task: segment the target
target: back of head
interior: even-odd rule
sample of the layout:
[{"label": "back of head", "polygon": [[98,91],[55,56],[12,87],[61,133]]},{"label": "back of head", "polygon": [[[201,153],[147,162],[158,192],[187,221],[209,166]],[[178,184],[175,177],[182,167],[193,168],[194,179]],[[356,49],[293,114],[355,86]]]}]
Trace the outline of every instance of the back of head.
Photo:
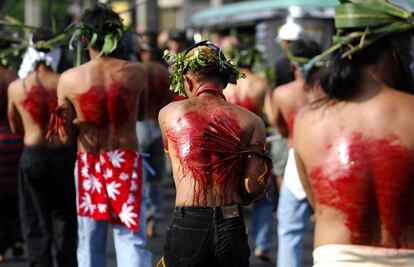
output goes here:
[{"label": "back of head", "polygon": [[184,53],[179,53],[174,55],[167,51],[164,54],[164,59],[168,59],[173,58],[172,75],[171,73],[172,81],[170,88],[171,90],[185,96],[183,86],[184,79],[183,75],[187,73],[193,77],[198,82],[213,80],[220,81],[222,82],[224,87],[229,83],[236,84],[237,79],[244,77],[240,70],[229,61],[225,57],[220,48],[210,42],[205,40],[195,44]]},{"label": "back of head", "polygon": [[[87,38],[88,46],[96,50],[103,52],[105,55],[110,53],[115,50],[118,43],[121,39],[124,33],[123,26],[120,18],[118,14],[113,11],[109,8],[102,4],[96,4],[93,8],[85,10],[82,16],[81,21],[82,23],[81,28],[83,36]],[[114,44],[111,47],[110,43]],[[112,39],[110,41],[107,39]]]},{"label": "back of head", "polygon": [[[341,5],[336,8],[335,25],[337,29],[337,34],[334,38],[334,46],[322,55],[329,55],[324,61],[324,66],[320,71],[320,84],[329,99],[348,100],[361,93],[362,69],[368,66],[386,66],[381,68],[375,68],[376,76],[382,83],[403,91],[414,90],[413,74],[410,68],[413,62],[411,47],[408,31],[414,28],[413,19],[413,14],[408,11],[385,0],[360,1],[356,0],[343,0]],[[386,53],[393,56],[385,57]]]},{"label": "back of head", "polygon": [[305,81],[308,86],[313,86],[317,78],[317,69],[312,66],[307,65],[310,61],[321,53],[321,46],[317,42],[312,39],[308,38],[301,38],[291,43],[290,48],[288,53],[288,57],[291,63],[298,67],[305,79]]},{"label": "back of head", "polygon": [[311,39],[307,38],[301,38],[291,43],[290,48],[290,53],[294,56],[300,58],[311,59],[320,54],[321,52],[321,48],[319,44],[315,41]]},{"label": "back of head", "polygon": [[[53,38],[54,36],[53,32],[49,29],[41,27],[35,30],[32,37],[32,42],[35,44],[40,41],[47,41]],[[45,48],[41,47],[43,48],[35,48],[39,51],[47,53],[51,50],[49,48]]]}]

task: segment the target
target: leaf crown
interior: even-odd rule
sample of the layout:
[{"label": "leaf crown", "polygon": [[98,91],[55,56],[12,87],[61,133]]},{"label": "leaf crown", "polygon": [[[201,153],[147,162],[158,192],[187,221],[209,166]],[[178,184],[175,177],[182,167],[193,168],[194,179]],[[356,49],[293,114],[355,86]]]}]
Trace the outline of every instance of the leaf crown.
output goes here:
[{"label": "leaf crown", "polygon": [[414,29],[414,17],[412,13],[407,10],[392,3],[387,0],[340,0],[341,4],[336,7],[335,26],[337,30],[337,34],[333,38],[333,46],[328,49],[321,54],[314,58],[304,65],[304,68],[309,70],[314,67],[321,67],[328,64],[326,57],[335,51],[342,49],[341,58],[352,58],[352,55],[360,51],[384,37],[396,33],[408,31]]},{"label": "leaf crown", "polygon": [[[116,49],[124,34],[124,27],[121,20],[117,14],[110,10],[106,6],[99,4],[93,8],[89,8],[85,10],[82,16],[82,22],[77,25],[69,43],[70,48],[74,50],[74,43],[81,40],[84,36],[88,38],[88,43],[86,48],[98,48],[100,52],[99,56],[105,56],[111,53]],[[85,18],[95,16],[100,16],[92,13],[97,9],[102,9],[107,12],[114,13],[107,16],[103,19],[94,23],[87,22]]]},{"label": "leaf crown", "polygon": [[[183,53],[173,54],[167,50],[164,51],[163,59],[168,61],[172,59],[171,81],[170,90],[182,96],[185,96],[184,85],[183,87],[184,79],[184,74],[189,70],[196,72],[206,67],[211,66],[217,67],[223,82],[236,84],[238,79],[245,77],[244,73],[241,72],[240,69],[227,60],[219,47],[209,41],[205,40],[193,45]],[[203,46],[214,49],[214,53],[209,53],[202,49],[199,48]]]}]

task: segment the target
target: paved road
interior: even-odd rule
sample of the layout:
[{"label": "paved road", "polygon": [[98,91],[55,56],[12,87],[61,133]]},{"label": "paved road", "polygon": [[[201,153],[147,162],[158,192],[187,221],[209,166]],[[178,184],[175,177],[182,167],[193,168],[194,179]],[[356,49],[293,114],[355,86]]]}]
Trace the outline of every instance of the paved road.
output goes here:
[{"label": "paved road", "polygon": [[[164,192],[163,197],[165,205],[165,219],[161,221],[157,228],[158,235],[148,241],[148,248],[153,254],[154,267],[155,265],[155,261],[160,258],[162,250],[163,240],[163,235],[169,223],[170,217],[172,213],[175,193],[171,183],[167,181],[164,184]],[[312,266],[311,252],[312,250],[312,237],[313,225],[311,224],[305,237],[304,244],[304,252],[303,267],[308,267]],[[271,255],[273,259],[273,262],[269,263],[264,262],[257,258],[253,255],[250,257],[251,267],[275,267],[276,252],[276,243],[275,245]],[[116,267],[115,254],[111,233],[109,231],[107,245],[108,267]],[[0,265],[0,267],[25,267],[26,265],[25,257],[18,259],[12,259],[11,256],[6,254],[7,258],[5,262]],[[245,211],[246,222],[249,229],[251,225],[251,209],[249,206]],[[251,235],[249,235],[250,247],[253,252],[252,239]],[[276,242],[276,235],[274,238],[275,244]]]}]

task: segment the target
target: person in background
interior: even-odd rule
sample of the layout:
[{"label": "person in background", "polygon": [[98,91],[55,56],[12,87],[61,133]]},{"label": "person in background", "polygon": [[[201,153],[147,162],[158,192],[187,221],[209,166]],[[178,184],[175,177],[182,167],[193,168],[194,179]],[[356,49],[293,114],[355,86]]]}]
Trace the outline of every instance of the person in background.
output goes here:
[{"label": "person in background", "polygon": [[[18,194],[18,167],[19,161],[23,147],[23,143],[22,136],[11,132],[8,121],[7,114],[8,97],[7,92],[9,84],[18,77],[15,73],[8,69],[6,65],[0,64],[0,207],[1,211],[0,220],[0,262],[4,261],[4,256],[7,250],[11,247],[13,256],[19,256],[24,253],[23,244],[23,240],[19,215]],[[0,41],[0,50],[10,48],[11,44],[7,42]],[[0,32],[1,35],[6,33]]]},{"label": "person in background", "polygon": [[[242,107],[254,113],[265,121],[264,115],[265,99],[270,99],[271,95],[271,89],[267,80],[257,75],[253,71],[253,67],[256,62],[261,56],[259,51],[254,46],[241,43],[234,47],[232,54],[230,50],[231,57],[236,64],[246,76],[244,79],[240,79],[236,85],[229,84],[223,92],[228,102]],[[254,255],[265,261],[270,261],[271,259],[269,255],[272,248],[273,226],[273,213],[275,209],[273,197],[275,195],[270,193],[265,198],[257,200],[253,204],[253,218],[252,229],[255,245]]]},{"label": "person in background", "polygon": [[[49,49],[30,46],[27,50],[26,55],[19,72],[22,78],[11,83],[8,89],[8,111],[9,121],[12,132],[24,134],[24,147],[19,166],[19,200],[23,234],[27,249],[29,266],[53,266],[54,262],[59,266],[77,266],[76,254],[77,238],[75,192],[73,172],[76,154],[74,147],[70,144],[65,144],[56,139],[49,142],[45,138],[50,117],[57,105],[57,86],[60,75],[52,70],[58,66],[58,57],[54,57],[54,52]],[[50,30],[41,28],[33,34],[33,43],[50,40],[54,36]]]},{"label": "person in background", "polygon": [[119,15],[104,5],[99,4],[83,13],[81,23],[78,27],[82,34],[79,38],[87,48],[91,61],[64,72],[61,76],[58,87],[58,100],[59,106],[52,121],[51,136],[58,136],[65,142],[71,142],[74,138],[73,134],[74,120],[78,129],[77,144],[78,150],[75,174],[77,186],[78,220],[78,232],[79,240],[77,253],[79,266],[86,267],[106,267],[106,246],[108,223],[113,224],[113,228],[117,266],[151,266],[151,253],[145,249],[146,241],[146,193],[142,171],[142,156],[138,151],[138,142],[136,130],[136,121],[143,118],[146,110],[147,78],[145,67],[140,63],[115,58],[117,45],[123,37],[124,30]]},{"label": "person in background", "polygon": [[158,61],[159,53],[158,48],[145,43],[141,43],[140,57],[143,61],[148,77],[148,93],[146,109],[144,120],[137,122],[137,132],[139,141],[139,148],[142,153],[148,154],[147,162],[154,171],[152,172],[145,170],[144,173],[149,186],[149,196],[147,218],[147,236],[152,238],[156,233],[156,225],[158,221],[162,219],[162,178],[166,175],[165,166],[165,155],[162,143],[161,133],[158,122],[158,116],[159,112],[162,108],[173,100],[173,95],[168,89],[170,85],[170,79],[168,70],[166,66]]},{"label": "person in background", "polygon": [[292,43],[288,55],[295,73],[296,80],[290,83],[281,86],[273,91],[272,102],[273,115],[270,118],[271,123],[276,127],[281,135],[289,139],[288,145],[289,153],[279,197],[277,213],[278,225],[278,249],[277,266],[294,267],[302,266],[302,253],[303,247],[302,242],[310,217],[312,210],[306,198],[306,195],[300,181],[295,164],[294,154],[292,149],[294,128],[293,127],[297,113],[314,99],[313,91],[306,84],[303,70],[303,65],[312,58],[320,54],[321,50],[319,45],[312,40],[303,38]]}]

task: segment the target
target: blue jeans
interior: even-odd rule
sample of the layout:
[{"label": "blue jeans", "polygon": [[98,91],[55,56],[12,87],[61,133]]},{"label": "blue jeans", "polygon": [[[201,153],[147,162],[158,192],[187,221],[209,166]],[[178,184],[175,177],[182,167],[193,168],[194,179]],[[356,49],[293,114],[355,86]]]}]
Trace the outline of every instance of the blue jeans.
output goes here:
[{"label": "blue jeans", "polygon": [[150,166],[157,172],[153,175],[144,169],[143,174],[145,175],[149,191],[147,217],[151,216],[157,219],[162,219],[162,204],[161,200],[162,190],[162,178],[165,174],[165,155],[163,147],[162,137],[158,122],[155,120],[146,120],[137,122],[137,126],[136,126],[139,143],[139,151],[143,153],[149,154],[149,158],[146,158]]},{"label": "blue jeans", "polygon": [[[143,191],[141,203],[139,228],[139,232],[132,231],[121,225],[112,225],[117,264],[118,267],[150,267],[152,264],[151,253],[144,248],[147,242],[146,235],[146,214],[147,190],[143,181]],[[78,247],[77,251],[78,267],[106,267],[106,246],[108,221],[103,221],[95,220],[91,218],[78,216]],[[77,185],[77,173],[75,170],[75,180]]]},{"label": "blue jeans", "polygon": [[265,199],[264,199],[253,202],[252,227],[252,232],[255,244],[255,249],[264,252],[268,252],[272,249],[273,233],[273,215],[274,209],[273,194],[269,193]]},{"label": "blue jeans", "polygon": [[298,200],[286,186],[285,182],[283,182],[280,193],[277,213],[278,225],[278,248],[277,267],[300,267],[302,264],[302,249],[303,251],[302,243],[305,232],[311,215],[313,211],[307,199]]}]

